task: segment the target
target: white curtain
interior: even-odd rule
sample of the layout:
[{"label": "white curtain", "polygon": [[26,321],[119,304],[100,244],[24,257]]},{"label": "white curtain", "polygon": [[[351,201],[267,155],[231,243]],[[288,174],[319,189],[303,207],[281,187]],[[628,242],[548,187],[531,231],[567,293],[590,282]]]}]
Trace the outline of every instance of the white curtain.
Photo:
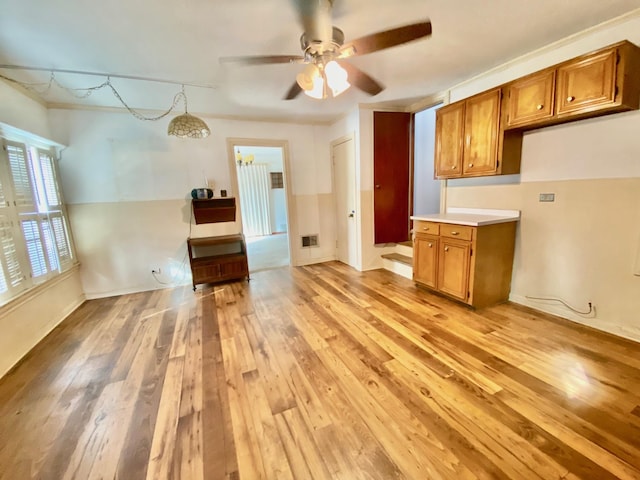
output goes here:
[{"label": "white curtain", "polygon": [[269,175],[266,164],[250,164],[237,167],[243,229],[245,236],[258,236],[271,234],[270,208],[270,190]]}]

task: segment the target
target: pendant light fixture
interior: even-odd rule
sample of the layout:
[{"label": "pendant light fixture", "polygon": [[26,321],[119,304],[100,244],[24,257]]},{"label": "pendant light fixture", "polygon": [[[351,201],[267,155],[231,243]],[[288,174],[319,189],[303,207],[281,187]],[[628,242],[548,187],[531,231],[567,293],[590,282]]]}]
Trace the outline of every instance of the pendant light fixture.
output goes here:
[{"label": "pendant light fixture", "polygon": [[[37,84],[23,82],[0,74],[0,79],[16,84],[41,96],[49,92],[54,86],[62,89],[74,97],[82,99],[86,98],[96,91],[106,88],[111,90],[113,94],[129,113],[139,120],[146,121],[158,121],[170,114],[182,98],[185,105],[185,113],[174,118],[168,126],[168,134],[184,138],[205,138],[210,135],[210,129],[204,121],[197,117],[188,113],[187,108],[187,98],[185,92],[185,84],[193,87],[204,88],[215,88],[214,86],[205,84],[185,83],[156,78],[117,74],[106,74],[97,72],[62,69],[53,69],[41,67],[31,67],[1,64],[0,69],[11,69],[35,71],[50,71],[50,77],[48,82]],[[140,81],[144,81],[177,85],[181,85],[182,89],[174,96],[173,103],[166,111],[154,116],[146,116],[127,104],[111,82],[111,77]],[[84,88],[69,88],[60,83],[56,77],[55,73],[72,74],[91,76],[105,76],[107,80],[100,84]]]},{"label": "pendant light fixture", "polygon": [[197,117],[188,113],[187,108],[187,99],[183,84],[181,94],[184,101],[185,109],[185,113],[174,118],[170,122],[167,130],[168,134],[182,138],[207,138],[210,134],[210,129],[204,121]]}]

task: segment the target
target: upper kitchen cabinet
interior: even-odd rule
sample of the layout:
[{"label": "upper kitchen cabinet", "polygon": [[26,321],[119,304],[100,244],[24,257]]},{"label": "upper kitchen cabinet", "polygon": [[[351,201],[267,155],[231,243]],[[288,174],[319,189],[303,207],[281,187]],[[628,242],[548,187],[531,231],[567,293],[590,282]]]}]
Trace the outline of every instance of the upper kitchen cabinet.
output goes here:
[{"label": "upper kitchen cabinet", "polygon": [[554,114],[555,82],[556,74],[555,69],[538,73],[525,77],[514,82],[508,87],[508,109],[507,124],[511,127],[531,124],[548,120],[552,118]]},{"label": "upper kitchen cabinet", "polygon": [[589,53],[515,81],[507,85],[507,112],[506,127],[529,129],[630,110],[638,109],[640,105],[640,49],[626,40],[594,52]]},{"label": "upper kitchen cabinet", "polygon": [[463,176],[485,175],[495,173],[497,169],[498,137],[500,118],[501,89],[496,89],[467,99],[465,105],[464,138],[462,169]]},{"label": "upper kitchen cabinet", "polygon": [[461,176],[462,172],[463,147],[464,135],[464,124],[465,102],[457,102],[452,104],[442,107],[436,111],[436,130],[435,163],[436,177],[448,178]]},{"label": "upper kitchen cabinet", "polygon": [[522,137],[516,133],[505,133],[501,128],[502,88],[497,88],[451,104],[437,110],[436,116],[435,177],[440,179],[516,173],[519,169],[520,154]]}]

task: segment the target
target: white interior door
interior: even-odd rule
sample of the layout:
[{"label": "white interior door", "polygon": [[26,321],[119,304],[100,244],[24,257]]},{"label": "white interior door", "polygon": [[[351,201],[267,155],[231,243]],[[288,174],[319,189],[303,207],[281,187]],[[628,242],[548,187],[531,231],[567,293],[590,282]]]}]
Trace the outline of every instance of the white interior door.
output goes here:
[{"label": "white interior door", "polygon": [[336,250],[336,256],[338,260],[351,266],[357,267],[357,246],[356,203],[355,157],[353,139],[350,138],[332,145],[332,150],[336,212],[337,239]]}]

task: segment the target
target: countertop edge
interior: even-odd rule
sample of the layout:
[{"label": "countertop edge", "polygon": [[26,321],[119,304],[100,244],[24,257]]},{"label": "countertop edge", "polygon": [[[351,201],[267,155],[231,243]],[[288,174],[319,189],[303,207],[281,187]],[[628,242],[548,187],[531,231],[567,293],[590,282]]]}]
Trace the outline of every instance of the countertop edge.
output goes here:
[{"label": "countertop edge", "polygon": [[516,222],[520,220],[520,211],[516,210],[499,210],[479,209],[457,208],[449,208],[445,214],[435,214],[415,215],[410,217],[411,220],[426,221],[451,224],[474,226],[481,226],[501,223]]}]

